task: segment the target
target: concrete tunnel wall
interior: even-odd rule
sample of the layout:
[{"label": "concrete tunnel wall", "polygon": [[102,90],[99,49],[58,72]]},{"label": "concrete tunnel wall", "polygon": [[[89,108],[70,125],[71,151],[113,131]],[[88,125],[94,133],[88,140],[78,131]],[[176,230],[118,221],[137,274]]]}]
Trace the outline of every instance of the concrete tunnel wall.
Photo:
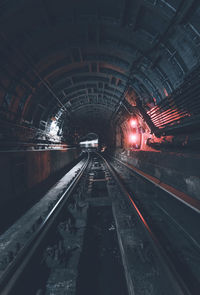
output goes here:
[{"label": "concrete tunnel wall", "polygon": [[0,189],[1,193],[0,200],[0,205],[4,204],[8,202],[23,195],[28,197],[28,192],[33,189],[47,180],[52,176],[55,175],[76,159],[78,158],[80,151],[75,148],[74,149],[64,150],[57,150],[35,151],[28,151],[0,152],[0,161],[1,165],[0,174],[1,179],[0,184]]},{"label": "concrete tunnel wall", "polygon": [[131,164],[137,168],[148,174],[157,178],[161,181],[187,194],[192,197],[200,200],[200,158],[198,154],[194,154],[186,153],[185,154],[169,152],[139,151],[134,151],[126,150],[118,148],[115,152],[115,156],[120,159]]}]

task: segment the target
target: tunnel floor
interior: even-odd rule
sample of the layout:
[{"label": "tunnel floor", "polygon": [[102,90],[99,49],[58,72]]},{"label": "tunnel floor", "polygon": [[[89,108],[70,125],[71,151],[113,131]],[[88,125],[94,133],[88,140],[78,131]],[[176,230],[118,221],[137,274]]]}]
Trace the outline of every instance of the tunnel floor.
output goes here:
[{"label": "tunnel floor", "polygon": [[[159,190],[153,184],[136,173],[115,158],[108,161],[109,157],[105,158],[99,153],[91,153],[71,169],[40,201],[29,210],[0,237],[0,289],[9,282],[7,289],[13,284],[14,290],[5,294],[14,295],[18,294],[47,295],[60,295],[64,294],[75,295],[124,295],[128,294],[145,295],[168,295],[187,294],[198,295],[200,283],[199,278],[200,268],[198,264],[200,253],[199,249],[200,241],[198,233],[199,214],[175,198],[170,198],[166,191]],[[23,271],[18,271],[27,260]],[[17,280],[13,281],[13,270]],[[187,211],[187,222],[184,217]]]}]

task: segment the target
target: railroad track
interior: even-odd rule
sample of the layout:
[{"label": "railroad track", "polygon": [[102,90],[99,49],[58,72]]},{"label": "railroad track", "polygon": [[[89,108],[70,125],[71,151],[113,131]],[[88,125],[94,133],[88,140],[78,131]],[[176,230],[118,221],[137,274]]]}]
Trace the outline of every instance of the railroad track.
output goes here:
[{"label": "railroad track", "polygon": [[[140,201],[132,193],[134,187],[130,187],[130,182],[138,182],[131,177],[131,181],[125,167],[111,163],[98,153],[91,153],[82,168],[56,203],[47,216],[13,260],[0,278],[0,295],[21,295],[25,294],[34,295],[64,294],[77,295],[103,295],[108,293],[118,295],[140,295],[144,294],[161,295],[197,295],[188,285],[181,272],[176,266],[170,254],[173,249],[170,243],[165,246],[165,241],[158,228],[158,224],[154,221],[156,216],[163,223],[164,216],[168,220],[167,213],[161,204],[153,205],[158,211],[153,211],[153,216],[148,214],[146,196],[142,196]],[[174,223],[171,219],[167,229],[171,235]],[[140,186],[142,182],[141,179],[136,192],[143,191]],[[153,201],[156,203],[157,195]]]},{"label": "railroad track", "polygon": [[167,186],[158,181],[154,181],[153,177],[143,173],[143,172],[136,168],[115,158],[112,158],[112,168],[116,174],[128,196],[134,208],[143,221],[148,224],[148,231],[153,232],[153,239],[159,243],[159,247],[163,253],[166,261],[172,271],[174,278],[178,277],[178,281],[184,282],[184,294],[199,294],[200,286],[200,238],[198,226],[200,223],[199,206],[198,202],[191,202],[190,197],[186,198],[185,195],[182,195],[175,190],[173,191],[170,186]]},{"label": "railroad track", "polygon": [[[22,248],[21,248],[16,256],[8,266],[3,273],[0,278],[0,294],[3,295],[11,294],[15,295],[20,294],[18,290],[18,285],[23,284],[24,275],[28,268],[33,264],[33,260],[37,259],[37,255],[41,257],[41,252],[44,248],[48,239],[48,237],[51,233],[52,227],[55,231],[55,226],[57,222],[65,207],[69,205],[74,191],[78,185],[85,172],[88,165],[90,161],[89,153],[87,159],[82,167],[70,184],[63,193],[57,202],[56,202],[51,210],[36,230],[31,236]],[[31,295],[31,290],[30,293],[26,293]]]}]

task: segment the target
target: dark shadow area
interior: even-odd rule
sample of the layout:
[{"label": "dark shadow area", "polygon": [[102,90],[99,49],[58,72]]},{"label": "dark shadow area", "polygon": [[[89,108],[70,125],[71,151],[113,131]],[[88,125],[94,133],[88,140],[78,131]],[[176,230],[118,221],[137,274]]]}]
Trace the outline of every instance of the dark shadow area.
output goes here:
[{"label": "dark shadow area", "polygon": [[79,275],[77,283],[77,290],[76,295],[117,295],[128,295],[124,272],[121,260],[116,231],[114,226],[114,222],[111,207],[107,206],[102,207],[92,207],[89,209],[88,220],[88,227],[86,231],[83,248],[79,265]]}]

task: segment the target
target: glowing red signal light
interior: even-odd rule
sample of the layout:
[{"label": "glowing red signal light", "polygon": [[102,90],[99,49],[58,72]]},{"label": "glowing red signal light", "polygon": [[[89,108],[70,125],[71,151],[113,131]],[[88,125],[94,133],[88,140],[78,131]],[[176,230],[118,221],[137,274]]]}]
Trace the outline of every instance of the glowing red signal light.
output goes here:
[{"label": "glowing red signal light", "polygon": [[136,127],[137,125],[137,121],[135,119],[131,119],[130,122],[130,126],[132,127]]},{"label": "glowing red signal light", "polygon": [[130,134],[129,136],[129,140],[131,143],[135,143],[137,140],[137,135],[135,134]]}]

